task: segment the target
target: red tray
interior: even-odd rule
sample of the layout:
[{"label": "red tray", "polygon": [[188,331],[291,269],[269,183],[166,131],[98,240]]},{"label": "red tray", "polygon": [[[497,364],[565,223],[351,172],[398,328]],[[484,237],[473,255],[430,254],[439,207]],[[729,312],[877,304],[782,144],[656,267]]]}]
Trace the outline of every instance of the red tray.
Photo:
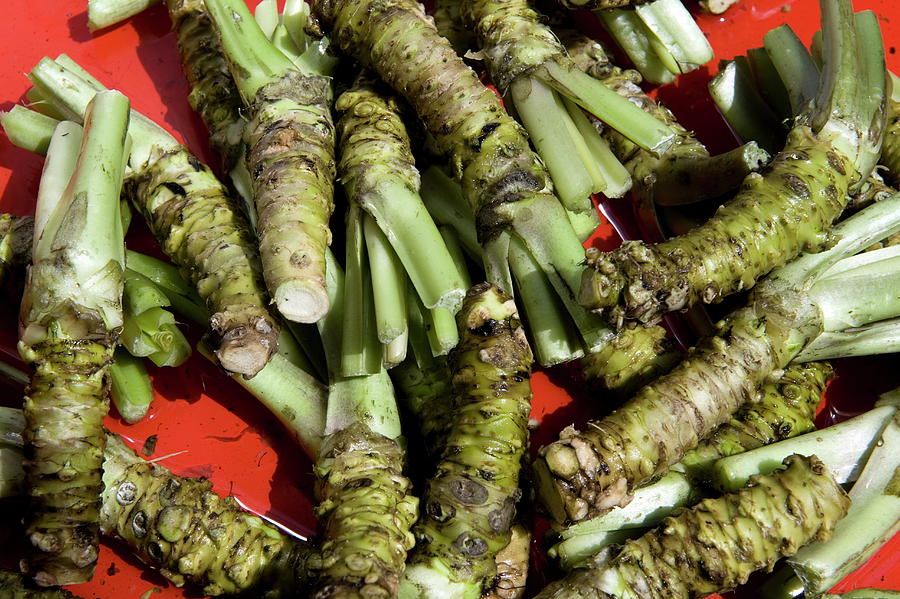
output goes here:
[{"label": "red tray", "polygon": [[[137,425],[127,426],[114,412],[105,421],[109,429],[122,435],[138,450],[150,436],[158,436],[153,456],[178,474],[210,477],[217,492],[235,495],[247,508],[270,518],[306,537],[313,534],[311,467],[276,420],[246,392],[197,355],[180,369],[150,369],[157,398],[147,418]],[[12,2],[0,25],[0,83],[4,110],[21,99],[29,84],[23,75],[42,57],[68,53],[110,87],[118,88],[130,97],[135,108],[160,123],[207,161],[215,164],[207,146],[205,128],[186,103],[187,88],[165,10],[157,5],[125,24],[94,34],[88,32],[84,0],[55,0],[51,2]],[[763,33],[787,21],[807,43],[818,25],[817,3],[813,0],[745,0],[722,16],[702,15],[698,19],[719,58],[729,58],[761,43]],[[121,543],[104,540],[94,581],[70,589],[84,598],[136,598],[151,590],[158,599],[199,596],[198,591],[177,589],[158,574],[143,567]],[[827,422],[867,408],[878,393],[900,385],[900,372],[889,366],[897,356],[887,358],[844,360],[838,366],[838,376],[829,389],[822,419]],[[732,147],[735,142],[707,96],[706,83],[716,70],[715,61],[657,91],[687,127],[693,129],[714,152]],[[564,368],[535,374],[533,416],[544,423],[534,437],[535,444],[546,442],[565,424],[582,422],[601,408],[576,390]],[[0,135],[0,211],[31,215],[43,160],[13,147]],[[900,538],[896,538],[862,568],[835,588],[840,591],[869,586],[900,590]],[[894,45],[900,32],[900,11],[893,0],[856,0],[856,10],[870,8],[880,14],[890,68],[900,69]],[[0,518],[0,566],[10,568],[21,556],[26,546],[13,517]],[[0,314],[0,351],[15,357],[15,316],[18,297],[8,297]],[[160,253],[141,226],[132,237],[141,250]],[[20,392],[0,385],[0,404],[20,405]],[[602,244],[615,244],[617,238],[608,224],[598,232]],[[543,561],[541,548],[535,543],[534,559]],[[534,575],[533,586],[540,584],[540,574]],[[548,569],[536,566],[533,571],[543,574]]]}]

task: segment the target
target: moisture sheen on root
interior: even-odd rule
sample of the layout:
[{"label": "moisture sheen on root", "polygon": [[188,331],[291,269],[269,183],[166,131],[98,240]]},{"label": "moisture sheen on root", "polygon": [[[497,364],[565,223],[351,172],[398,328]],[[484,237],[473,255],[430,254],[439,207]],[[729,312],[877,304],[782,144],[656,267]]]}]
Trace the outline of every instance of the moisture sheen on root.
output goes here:
[{"label": "moisture sheen on root", "polygon": [[98,558],[100,494],[102,490],[101,473],[105,437],[101,424],[108,411],[109,404],[106,393],[106,378],[114,344],[80,340],[48,339],[29,346],[21,346],[22,358],[34,367],[34,373],[26,392],[24,410],[26,425],[23,435],[26,448],[24,466],[29,494],[28,536],[35,550],[21,566],[41,586],[72,584],[90,581]]},{"label": "moisture sheen on root", "polygon": [[735,198],[720,208],[710,220],[686,234],[658,244],[630,241],[610,253],[592,249],[587,250],[587,264],[579,300],[587,308],[609,314],[613,322],[621,324],[625,319],[654,324],[666,313],[685,309],[698,302],[713,303],[733,293],[752,287],[758,278],[781,266],[804,250],[814,250],[825,242],[827,229],[842,211],[847,201],[849,183],[858,176],[850,162],[823,143],[808,128],[800,126],[791,131],[786,147],[763,172],[748,175]]},{"label": "moisture sheen on root", "polygon": [[492,285],[482,284],[471,288],[457,317],[461,341],[450,357],[455,403],[454,417],[440,462],[423,498],[423,515],[415,529],[417,545],[410,567],[425,565],[447,575],[450,580],[482,587],[492,579],[496,570],[495,554],[508,545],[519,496],[519,469],[527,444],[527,424],[531,399],[530,376],[533,359],[512,300]]},{"label": "moisture sheen on root", "polygon": [[798,338],[807,338],[819,331],[820,315],[809,299],[799,294],[766,292],[764,285],[745,307],[733,313],[720,324],[718,335],[705,339],[672,371],[644,387],[627,403],[600,421],[590,422],[582,432],[569,427],[561,432],[559,440],[541,449],[535,466],[541,500],[559,522],[578,521],[603,514],[614,507],[627,504],[635,488],[660,476],[745,403],[756,397],[760,386],[775,372],[789,362],[798,350]]},{"label": "moisture sheen on root", "polygon": [[328,312],[330,304],[325,286],[325,252],[332,239],[328,224],[333,208],[333,183],[335,175],[335,132],[331,114],[331,79],[323,76],[305,76],[293,70],[280,79],[264,86],[259,90],[251,107],[252,118],[245,131],[248,169],[251,173],[258,220],[259,247],[266,284],[280,313],[293,322],[315,323]]},{"label": "moisture sheen on root", "polygon": [[219,344],[216,353],[224,369],[251,377],[262,369],[276,350],[279,327],[266,308],[268,299],[261,277],[261,268],[252,233],[240,212],[209,168],[201,163],[184,148],[180,147],[151,157],[148,167],[129,183],[133,203],[143,215],[165,252],[193,282],[211,314],[210,326]]},{"label": "moisture sheen on root", "polygon": [[829,539],[837,522],[846,515],[851,501],[818,458],[795,455],[785,459],[786,468],[769,475],[753,477],[744,489],[718,498],[705,500],[693,507],[666,518],[659,526],[639,539],[628,541],[608,564],[575,571],[563,580],[553,583],[538,595],[538,599],[630,599],[636,597],[648,599],[699,599],[713,593],[726,592],[746,582],[752,572],[771,569],[779,558],[792,555],[807,543]]},{"label": "moisture sheen on root", "polygon": [[411,492],[412,483],[403,475],[404,453],[397,442],[372,431],[363,422],[357,422],[325,439],[316,464],[317,492],[320,502],[316,509],[322,532],[321,559],[313,565],[318,577],[315,590],[311,596],[315,599],[365,599],[396,596],[400,576],[404,569],[407,553],[416,542],[410,530],[417,517],[418,500]]},{"label": "moisture sheen on root", "polygon": [[155,568],[177,586],[190,583],[199,585],[207,596],[253,591],[265,599],[293,597],[304,588],[308,578],[306,562],[311,552],[307,545],[283,534],[259,517],[243,510],[232,497],[223,498],[212,492],[212,485],[207,479],[176,476],[160,465],[143,461],[115,435],[108,435],[103,478],[105,484],[101,521],[103,533],[121,538],[139,555],[141,560]]}]

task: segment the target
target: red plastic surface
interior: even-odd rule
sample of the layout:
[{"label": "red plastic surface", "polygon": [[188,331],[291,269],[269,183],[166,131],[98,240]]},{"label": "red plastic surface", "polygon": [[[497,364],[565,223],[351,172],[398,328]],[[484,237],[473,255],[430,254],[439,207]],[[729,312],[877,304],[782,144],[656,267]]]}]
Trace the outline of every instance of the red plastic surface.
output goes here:
[{"label": "red plastic surface", "polygon": [[[180,369],[151,369],[157,398],[146,420],[129,427],[113,413],[106,420],[108,428],[125,436],[138,450],[152,434],[158,439],[152,456],[179,474],[210,477],[217,492],[233,494],[247,507],[307,536],[313,533],[311,467],[273,417],[248,394],[197,355]],[[205,128],[186,103],[187,89],[165,10],[158,5],[125,24],[91,35],[86,26],[85,0],[10,3],[0,24],[0,98],[4,109],[21,99],[29,84],[24,75],[42,56],[68,53],[110,87],[115,87],[129,95],[135,108],[165,126],[203,158],[214,163],[207,147]],[[724,15],[698,17],[719,58],[729,58],[761,43],[763,32],[787,21],[806,42],[818,25],[818,9],[815,0],[744,0]],[[120,543],[105,540],[94,581],[70,589],[84,598],[136,598],[152,590],[159,599],[200,596],[197,590],[176,589],[160,575],[145,568]],[[900,384],[895,355],[881,358],[843,361],[838,367],[839,376],[828,390],[824,421],[867,408],[877,394]],[[705,85],[716,69],[715,61],[657,91],[687,127],[695,129],[713,151],[731,148],[733,139],[708,98]],[[534,376],[534,417],[543,422],[533,439],[536,445],[547,441],[566,424],[582,422],[601,408],[575,386],[564,368]],[[32,213],[42,160],[14,147],[0,135],[0,210],[22,214]],[[837,591],[870,586],[900,590],[900,539],[896,538],[859,571],[838,586]],[[900,38],[900,11],[893,0],[856,0],[856,10],[871,8],[881,16],[889,67],[900,69],[894,45]],[[0,566],[11,568],[26,549],[13,515],[0,513]],[[8,297],[0,314],[0,351],[15,357],[15,314],[18,297]],[[21,393],[13,387],[0,386],[0,403],[19,406]],[[536,541],[533,587],[548,574]],[[139,227],[134,239],[140,249],[159,253],[146,231]],[[609,246],[618,238],[606,224],[597,242]]]}]

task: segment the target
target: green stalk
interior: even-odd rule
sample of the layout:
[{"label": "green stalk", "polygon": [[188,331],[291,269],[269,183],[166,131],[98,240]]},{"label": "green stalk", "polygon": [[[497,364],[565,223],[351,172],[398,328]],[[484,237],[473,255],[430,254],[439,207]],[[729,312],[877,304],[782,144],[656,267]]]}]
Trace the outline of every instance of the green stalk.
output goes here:
[{"label": "green stalk", "polygon": [[278,6],[276,0],[261,0],[256,6],[254,13],[254,19],[265,37],[271,41],[273,34],[279,23]]},{"label": "green stalk", "polygon": [[740,61],[735,60],[722,63],[718,72],[709,83],[710,94],[719,110],[737,135],[744,141],[754,141],[768,152],[773,153],[783,146],[783,138],[779,133],[783,128],[779,118],[760,95],[750,75]]},{"label": "green stalk", "polygon": [[[276,416],[281,423],[290,431],[306,455],[313,459],[318,455],[325,432],[326,406],[326,388],[316,379],[283,356],[275,354],[263,370],[251,379],[233,375],[232,378],[251,393]],[[214,362],[209,346],[202,341],[198,346],[198,351],[210,360]]]},{"label": "green stalk", "polygon": [[413,283],[425,306],[445,308],[454,313],[458,310],[465,291],[451,258],[433,220],[428,213],[418,193],[419,179],[408,134],[401,118],[397,100],[385,87],[363,71],[357,78],[353,86],[338,98],[336,108],[342,115],[337,126],[341,152],[338,174],[350,201],[358,203],[377,223]]},{"label": "green stalk", "polygon": [[[129,159],[131,174],[128,190],[134,204],[141,211],[164,250],[190,277],[211,313],[210,326],[220,341],[216,354],[225,370],[251,375],[258,371],[277,348],[278,327],[267,311],[257,254],[251,242],[251,234],[239,213],[234,210],[222,186],[211,172],[165,131],[138,113],[133,113],[129,129],[132,144]],[[30,74],[32,81],[54,105],[80,116],[96,89],[94,85],[69,68],[45,58]]]},{"label": "green stalk", "polygon": [[439,225],[445,225],[451,227],[458,237],[470,258],[477,262],[482,262],[482,249],[477,240],[477,229],[472,211],[462,194],[461,188],[440,169],[434,166],[429,166],[421,175],[421,197],[428,211]]},{"label": "green stalk", "polygon": [[110,372],[111,398],[120,416],[129,424],[134,424],[144,418],[154,397],[152,386],[142,359],[133,355],[120,347],[116,349],[113,362],[110,366]]},{"label": "green stalk", "polygon": [[309,41],[304,31],[310,12],[309,5],[303,0],[286,0],[284,9],[281,15],[281,21],[292,38],[297,48],[306,50]]},{"label": "green stalk", "polygon": [[18,105],[14,105],[9,112],[0,112],[0,124],[12,143],[18,147],[43,155],[47,154],[52,132],[56,125],[58,120]]},{"label": "green stalk", "polygon": [[177,267],[143,254],[126,249],[126,261],[127,269],[152,281],[165,295],[168,302],[178,314],[197,324],[203,325],[207,323],[209,319],[208,313],[195,289],[190,286],[181,275]]},{"label": "green stalk", "polygon": [[811,595],[823,593],[866,562],[873,554],[900,530],[900,453],[896,452],[900,440],[900,424],[895,417],[887,424],[867,461],[863,470],[849,494],[852,504],[846,518],[838,524],[831,539],[805,547],[788,561],[791,566],[804,583],[805,592]]},{"label": "green stalk", "polygon": [[363,229],[363,213],[358,206],[351,204],[347,217],[346,258],[345,264],[346,272],[343,313],[342,338],[340,357],[340,372],[342,377],[348,377],[377,374],[382,368],[382,348],[377,336],[376,313],[374,303],[373,281],[368,266]]},{"label": "green stalk", "polygon": [[584,355],[579,337],[570,320],[568,314],[544,276],[540,267],[517,239],[512,241],[509,253],[509,261],[516,283],[518,293],[537,360],[542,366],[550,366],[576,359]]},{"label": "green stalk", "polygon": [[900,318],[894,318],[865,326],[838,332],[826,332],[819,335],[812,341],[794,358],[794,362],[803,362],[832,359],[842,357],[864,356],[885,353],[892,353],[900,351]]},{"label": "green stalk", "polygon": [[632,182],[630,174],[612,152],[608,144],[600,135],[581,108],[565,98],[563,102],[570,117],[577,128],[581,139],[585,143],[576,145],[580,155],[594,182],[595,187],[602,184],[598,192],[602,192],[606,197],[613,198],[622,197],[631,188]]},{"label": "green stalk", "polygon": [[621,49],[625,52],[629,59],[645,80],[653,84],[665,84],[674,81],[674,74],[660,57],[652,49],[650,41],[651,34],[635,11],[623,10],[602,10],[595,13]]},{"label": "green stalk", "polygon": [[712,60],[713,50],[707,39],[680,0],[654,0],[648,3],[636,7],[635,11],[644,24],[675,62],[677,70],[672,70],[674,74],[687,73]]},{"label": "green stalk", "polygon": [[43,166],[37,200],[43,207],[35,216],[34,227],[35,233],[32,244],[32,252],[37,249],[38,238],[52,216],[58,203],[63,200],[63,194],[75,169],[82,140],[82,127],[76,123],[69,121],[62,121],[56,124],[52,137],[47,147],[48,155]]},{"label": "green stalk", "polygon": [[602,184],[598,187],[583,160],[575,160],[574,156],[581,156],[576,140],[578,133],[561,100],[553,90],[537,80],[521,76],[510,84],[511,96],[518,114],[529,134],[530,139],[546,164],[561,202],[568,210],[583,212],[593,209],[588,196],[602,191]]},{"label": "green stalk", "polygon": [[436,474],[430,481],[422,503],[427,507],[415,530],[418,544],[400,586],[399,597],[458,597],[467,599],[480,597],[484,584],[492,579],[496,570],[495,554],[510,542],[510,528],[515,518],[515,503],[519,496],[518,475],[527,440],[527,420],[530,409],[530,373],[532,356],[519,324],[513,303],[493,285],[481,284],[470,289],[458,318],[461,341],[451,356],[455,402],[455,415]]},{"label": "green stalk", "polygon": [[[832,276],[818,280],[810,290],[810,297],[822,309],[824,332],[839,331],[854,327],[859,327],[900,314],[900,298],[897,293],[900,283],[900,256],[894,248],[885,248],[870,253],[877,254],[893,254],[873,263],[861,265]],[[864,297],[860,297],[861,289],[865,290]]]},{"label": "green stalk", "polygon": [[[109,407],[105,396],[107,369],[123,319],[121,302],[124,262],[124,245],[119,205],[129,108],[128,99],[117,92],[102,92],[90,104],[86,112],[85,129],[77,161],[61,197],[47,197],[36,208],[36,221],[43,225],[35,231],[31,270],[22,301],[20,355],[35,368],[25,400],[25,440],[30,456],[25,468],[32,505],[26,524],[34,551],[22,568],[42,586],[89,581],[97,558],[99,526],[98,515],[103,438],[101,422]],[[60,179],[48,177],[49,188],[61,191]],[[72,149],[50,142],[62,151]],[[65,135],[65,125],[58,134]]]},{"label": "green stalk", "polygon": [[[787,88],[769,54],[765,48],[751,48],[746,51],[746,64],[752,73],[755,84],[760,95],[777,116],[786,121],[799,112],[792,110]],[[817,72],[820,65],[816,64]],[[804,68],[803,72],[807,72]]]},{"label": "green stalk", "polygon": [[850,500],[817,458],[794,455],[784,462],[787,467],[774,474],[755,477],[753,485],[715,499],[708,499],[665,520],[663,524],[636,540],[627,542],[610,562],[574,572],[562,580],[550,585],[537,595],[538,599],[596,597],[623,599],[650,596],[662,598],[700,597],[732,589],[745,582],[754,571],[772,568],[779,558],[793,554],[803,545],[829,536],[849,508]]},{"label": "green stalk", "polygon": [[378,340],[386,346],[395,339],[406,335],[407,327],[406,300],[405,302],[406,281],[402,267],[384,234],[370,215],[363,213],[362,218],[362,225],[368,257],[369,271],[372,281],[375,312],[375,321]]},{"label": "green stalk", "polygon": [[[843,42],[829,54],[813,114],[799,118],[800,124],[791,131],[786,147],[772,162],[765,175],[749,175],[737,196],[719,209],[713,218],[686,234],[654,245],[631,241],[611,253],[588,250],[588,267],[580,298],[585,307],[608,313],[615,322],[626,318],[652,324],[668,311],[686,308],[698,302],[711,303],[737,291],[754,286],[756,280],[774,268],[780,267],[806,247],[815,247],[847,203],[848,192],[855,192],[872,170],[883,127],[871,125],[883,119],[884,71],[873,73],[885,60],[874,15],[863,13],[855,20],[846,0],[823,0],[823,28],[834,32],[824,40],[828,46]],[[821,113],[825,108],[838,110],[831,119],[822,122]],[[856,79],[862,75],[866,87],[859,89]],[[802,124],[807,119],[817,126],[811,129]],[[837,135],[851,135],[852,141]]]},{"label": "green stalk", "polygon": [[245,133],[248,169],[253,176],[261,259],[266,283],[278,309],[287,319],[298,322],[315,322],[324,316],[329,308],[325,279],[325,250],[330,240],[328,221],[333,208],[334,150],[334,127],[330,115],[331,90],[329,78],[317,74],[305,75],[299,72],[293,62],[270,43],[256,23],[242,0],[207,0],[207,7],[218,31],[237,87],[249,110],[250,118]]},{"label": "green stalk", "polygon": [[160,1],[161,0],[89,0],[87,5],[88,19],[88,26],[91,31],[96,31],[123,21],[141,12]]},{"label": "green stalk", "polygon": [[123,328],[120,342],[134,357],[147,357],[158,366],[179,366],[191,355],[190,345],[176,325],[174,316],[164,308],[171,305],[166,296],[151,280],[132,270],[126,269],[123,297],[123,304],[125,312],[125,324]]},{"label": "green stalk", "polygon": [[784,25],[766,32],[764,39],[764,47],[788,93],[791,115],[799,115],[807,112],[818,91],[819,81],[819,72],[806,47],[788,25]]}]

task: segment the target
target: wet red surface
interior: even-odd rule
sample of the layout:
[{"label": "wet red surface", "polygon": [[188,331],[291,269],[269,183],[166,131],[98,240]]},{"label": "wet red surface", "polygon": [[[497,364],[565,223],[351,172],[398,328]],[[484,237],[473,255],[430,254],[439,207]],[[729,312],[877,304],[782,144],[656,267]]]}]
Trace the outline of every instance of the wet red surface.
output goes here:
[{"label": "wet red surface", "polygon": [[[210,477],[217,492],[234,494],[247,508],[271,518],[302,535],[313,533],[311,466],[276,420],[246,392],[197,354],[183,368],[151,370],[157,398],[146,420],[130,427],[112,413],[105,424],[139,450],[150,435],[158,436],[153,457],[179,474]],[[52,2],[17,2],[0,23],[0,87],[4,110],[21,99],[29,84],[23,75],[43,56],[68,53],[110,87],[116,87],[131,97],[134,107],[170,130],[197,153],[213,163],[203,126],[187,105],[187,90],[165,10],[158,5],[127,23],[96,34],[88,32],[84,0],[56,0]],[[743,0],[723,16],[700,15],[699,20],[719,58],[728,58],[760,44],[763,32],[788,21],[805,42],[810,39],[819,19],[814,0]],[[153,589],[157,599],[199,596],[197,591],[177,589],[159,575],[142,567],[119,543],[104,541],[95,580],[71,589],[84,598],[135,598]],[[868,407],[878,393],[900,385],[895,356],[887,358],[847,360],[838,365],[838,379],[830,386],[821,418],[824,424]],[[543,422],[534,439],[542,443],[570,422],[579,423],[603,410],[601,401],[581,391],[564,368],[535,374],[534,417]],[[657,92],[687,127],[695,130],[714,152],[730,148],[735,142],[707,96],[705,84],[716,71],[715,61]],[[32,213],[42,160],[14,147],[0,135],[0,210],[22,214]],[[900,539],[895,539],[864,567],[839,585],[837,591],[869,586],[900,589]],[[893,0],[857,0],[856,9],[873,8],[881,17],[890,67],[900,69],[893,44],[900,41],[900,13]],[[11,567],[24,549],[11,506],[0,522],[0,565]],[[0,315],[0,351],[14,357],[16,297],[11,292]],[[13,387],[0,384],[0,403],[18,406],[21,394]],[[146,231],[138,230],[131,240],[139,249],[159,253]],[[544,564],[536,541],[535,584],[553,570]],[[598,233],[599,244],[609,247],[619,239],[607,223]]]}]

